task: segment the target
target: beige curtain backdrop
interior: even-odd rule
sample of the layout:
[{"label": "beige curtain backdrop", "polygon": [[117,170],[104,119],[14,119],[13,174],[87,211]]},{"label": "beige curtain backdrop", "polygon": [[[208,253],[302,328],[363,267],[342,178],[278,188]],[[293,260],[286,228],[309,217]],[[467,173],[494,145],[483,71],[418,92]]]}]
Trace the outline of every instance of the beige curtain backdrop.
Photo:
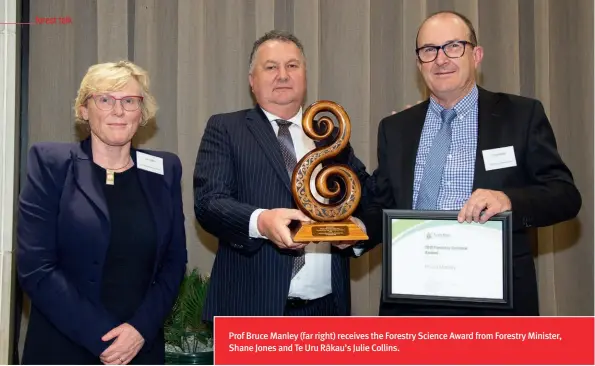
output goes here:
[{"label": "beige curtain backdrop", "polygon": [[[481,71],[481,85],[491,90],[515,93],[538,98],[544,103],[557,137],[561,154],[572,170],[585,202],[577,220],[538,230],[536,252],[542,315],[593,315],[593,241],[593,100],[593,0],[587,0],[287,0],[31,0],[30,17],[71,16],[73,25],[34,25],[30,27],[28,114],[28,144],[43,140],[70,141],[76,140],[72,107],[79,83],[87,68],[97,62],[129,59],[148,69],[153,79],[152,87],[160,106],[156,126],[147,129],[139,142],[143,147],[167,150],[179,154],[184,167],[183,188],[190,265],[210,272],[217,243],[197,225],[193,211],[192,175],[197,151],[207,119],[211,114],[252,107],[248,83],[248,57],[254,40],[272,28],[292,30],[303,42],[308,60],[308,104],[320,99],[329,99],[344,105],[353,123],[352,143],[357,154],[371,172],[376,166],[376,132],[381,118],[424,97],[415,65],[414,42],[418,25],[426,15],[438,10],[456,10],[468,16],[476,26],[480,43],[486,49]],[[381,252],[379,248],[352,263],[353,315],[377,315],[381,281]]]}]

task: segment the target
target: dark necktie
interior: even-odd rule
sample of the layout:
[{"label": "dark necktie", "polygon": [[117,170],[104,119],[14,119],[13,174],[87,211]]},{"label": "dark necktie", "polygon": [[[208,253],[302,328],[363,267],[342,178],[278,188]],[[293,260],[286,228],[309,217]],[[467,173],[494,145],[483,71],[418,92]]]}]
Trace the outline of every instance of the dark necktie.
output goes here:
[{"label": "dark necktie", "polygon": [[440,191],[443,172],[449,152],[452,138],[452,131],[451,122],[456,116],[456,111],[453,109],[441,111],[442,124],[441,128],[436,135],[433,141],[424,166],[423,173],[418,194],[416,209],[423,210],[436,210],[438,197]]},{"label": "dark necktie", "polygon": [[[276,122],[279,127],[277,138],[279,143],[284,162],[289,175],[291,177],[294,169],[297,164],[297,160],[293,141],[289,129],[291,122],[277,118]],[[296,275],[299,270],[305,265],[305,256],[304,251],[302,248],[298,253],[294,260],[292,274],[292,278]]]}]

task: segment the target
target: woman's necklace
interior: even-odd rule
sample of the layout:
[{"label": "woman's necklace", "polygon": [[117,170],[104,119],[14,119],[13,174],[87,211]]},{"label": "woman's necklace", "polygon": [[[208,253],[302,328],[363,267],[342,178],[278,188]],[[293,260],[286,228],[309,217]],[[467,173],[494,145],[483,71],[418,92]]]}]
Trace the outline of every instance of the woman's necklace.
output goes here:
[{"label": "woman's necklace", "polygon": [[113,169],[106,168],[106,185],[114,185],[115,179],[114,172],[128,167],[131,161],[130,156],[129,155],[129,159],[127,163],[123,166],[119,168]]}]

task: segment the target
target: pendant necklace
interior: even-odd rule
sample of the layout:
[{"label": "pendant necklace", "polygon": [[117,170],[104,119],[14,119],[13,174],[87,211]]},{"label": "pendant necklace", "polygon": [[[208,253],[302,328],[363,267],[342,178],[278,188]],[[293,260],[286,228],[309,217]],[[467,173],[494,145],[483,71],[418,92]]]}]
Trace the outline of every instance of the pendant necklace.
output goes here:
[{"label": "pendant necklace", "polygon": [[115,171],[120,170],[125,168],[129,165],[131,161],[130,156],[129,159],[127,163],[123,166],[119,168],[115,169],[110,169],[106,168],[106,185],[114,185],[115,179],[115,174],[114,176]]}]

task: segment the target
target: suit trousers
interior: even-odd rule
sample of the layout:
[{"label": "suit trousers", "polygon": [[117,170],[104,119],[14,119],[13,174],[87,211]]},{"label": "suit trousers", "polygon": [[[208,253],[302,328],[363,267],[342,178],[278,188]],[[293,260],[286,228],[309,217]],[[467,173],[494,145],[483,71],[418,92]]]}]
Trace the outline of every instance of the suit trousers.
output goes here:
[{"label": "suit trousers", "polygon": [[311,300],[289,299],[286,305],[284,315],[287,316],[338,316],[337,309],[335,302],[335,298],[332,293],[320,298]]}]

